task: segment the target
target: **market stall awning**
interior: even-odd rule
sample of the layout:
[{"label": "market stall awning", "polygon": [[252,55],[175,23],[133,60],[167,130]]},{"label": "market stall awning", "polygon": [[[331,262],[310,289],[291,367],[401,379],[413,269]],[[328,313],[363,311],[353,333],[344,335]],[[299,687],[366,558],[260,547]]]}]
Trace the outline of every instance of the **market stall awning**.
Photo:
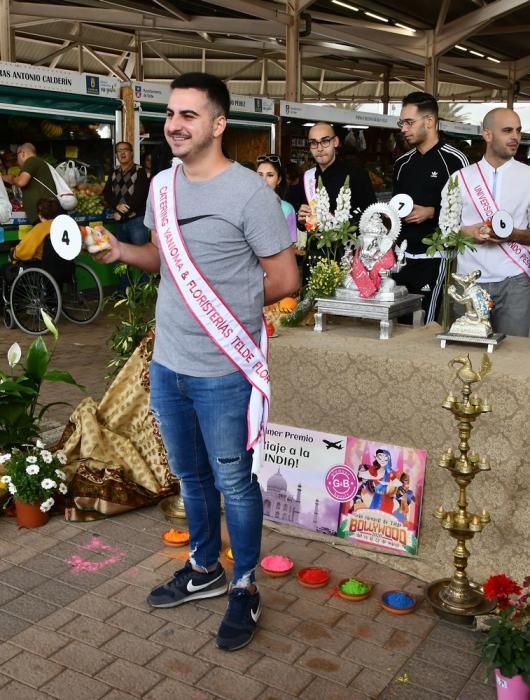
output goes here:
[{"label": "market stall awning", "polygon": [[0,86],[0,114],[8,114],[13,115],[23,113],[27,116],[33,112],[37,116],[63,120],[72,120],[88,122],[113,122],[115,118],[115,112],[121,108],[121,101],[113,98],[97,97],[74,94],[66,94],[50,91]]}]

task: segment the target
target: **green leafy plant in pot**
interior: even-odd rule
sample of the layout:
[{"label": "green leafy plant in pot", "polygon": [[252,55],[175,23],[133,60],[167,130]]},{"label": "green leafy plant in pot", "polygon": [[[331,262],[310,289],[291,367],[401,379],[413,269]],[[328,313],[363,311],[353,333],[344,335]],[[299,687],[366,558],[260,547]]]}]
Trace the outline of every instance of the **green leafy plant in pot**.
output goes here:
[{"label": "green leafy plant in pot", "polygon": [[59,333],[46,312],[41,312],[48,329],[54,338],[54,345],[50,353],[44,341],[39,335],[30,345],[23,364],[21,364],[22,351],[18,343],[13,343],[6,354],[10,372],[0,371],[0,453],[9,451],[14,447],[20,448],[32,442],[38,437],[42,418],[49,407],[66,402],[54,402],[42,405],[38,402],[43,381],[58,381],[74,385],[85,391],[84,386],[77,383],[69,372],[48,368],[57,344]]}]

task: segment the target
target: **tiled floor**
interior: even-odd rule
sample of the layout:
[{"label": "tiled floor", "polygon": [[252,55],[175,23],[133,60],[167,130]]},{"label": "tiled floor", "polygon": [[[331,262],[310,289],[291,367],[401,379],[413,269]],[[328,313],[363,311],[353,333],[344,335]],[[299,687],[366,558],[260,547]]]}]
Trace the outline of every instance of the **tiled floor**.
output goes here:
[{"label": "tiled floor", "polygon": [[[330,567],[333,573],[330,587],[316,590],[301,587],[292,576],[272,579],[257,573],[265,608],[253,644],[237,653],[223,653],[215,647],[214,636],[227,602],[224,597],[190,603],[177,609],[151,610],[144,600],[149,589],[180,566],[187,553],[164,547],[159,535],[168,527],[160,510],[156,507],[89,524],[69,523],[56,516],[40,530],[19,530],[13,518],[0,517],[0,700],[55,698],[74,700],[145,698],[152,700],[205,700],[212,697],[230,700],[277,700],[296,697],[306,700],[365,700],[369,698],[428,700],[456,698],[460,700],[489,700],[496,697],[493,685],[484,682],[485,673],[478,661],[475,632],[439,620],[424,601],[411,616],[394,616],[382,610],[377,600],[383,590],[397,585],[422,597],[423,583],[388,568],[336,550],[331,545],[265,530],[262,552],[290,555],[298,566],[314,563]],[[105,366],[110,356],[106,343],[113,325],[103,318],[85,329],[62,323],[61,338],[52,366],[70,371],[97,399],[103,394]],[[372,597],[356,604],[336,597],[333,586],[345,575],[357,575],[375,584]],[[80,400],[78,390],[59,385],[47,387],[44,399]],[[32,339],[20,333],[0,329],[0,356],[15,339],[26,348]],[[64,422],[72,409],[58,406],[52,418],[56,425]]]}]

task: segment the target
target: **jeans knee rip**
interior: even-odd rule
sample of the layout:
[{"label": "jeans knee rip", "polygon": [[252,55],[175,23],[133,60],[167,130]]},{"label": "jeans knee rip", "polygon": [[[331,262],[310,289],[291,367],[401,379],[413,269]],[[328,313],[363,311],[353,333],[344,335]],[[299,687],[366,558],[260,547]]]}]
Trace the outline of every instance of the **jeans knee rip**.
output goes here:
[{"label": "jeans knee rip", "polygon": [[218,464],[223,465],[232,465],[239,464],[241,460],[241,456],[237,456],[235,457],[228,457],[224,458],[218,457],[217,460]]}]

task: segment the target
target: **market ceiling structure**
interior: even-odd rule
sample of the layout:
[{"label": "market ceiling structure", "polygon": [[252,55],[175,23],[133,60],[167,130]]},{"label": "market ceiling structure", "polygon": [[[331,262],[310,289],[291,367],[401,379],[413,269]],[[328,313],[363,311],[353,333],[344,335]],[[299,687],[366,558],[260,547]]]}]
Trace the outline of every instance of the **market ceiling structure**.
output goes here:
[{"label": "market ceiling structure", "polygon": [[530,0],[249,0],[57,0],[53,4],[40,1],[0,0],[0,50],[2,60],[114,75],[120,78],[162,82],[190,70],[206,70],[224,79],[234,93],[319,102],[360,102],[396,100],[416,88],[435,92],[444,101],[526,100],[530,98]]}]

